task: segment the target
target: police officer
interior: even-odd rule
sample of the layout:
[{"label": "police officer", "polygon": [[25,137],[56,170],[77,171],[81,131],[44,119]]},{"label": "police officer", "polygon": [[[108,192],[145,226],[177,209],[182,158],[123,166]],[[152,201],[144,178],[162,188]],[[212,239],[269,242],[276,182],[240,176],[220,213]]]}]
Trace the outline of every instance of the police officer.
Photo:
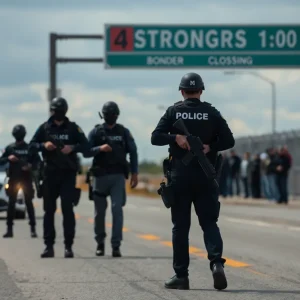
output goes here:
[{"label": "police officer", "polygon": [[112,216],[113,218],[111,244],[113,257],[121,257],[120,247],[122,239],[123,219],[123,209],[126,199],[125,178],[128,178],[129,169],[126,157],[128,152],[130,156],[130,164],[131,178],[130,182],[131,188],[136,188],[138,181],[138,167],[137,148],[134,140],[129,130],[116,122],[120,112],[118,105],[114,102],[106,102],[103,107],[102,112],[105,123],[97,126],[90,132],[88,137],[91,148],[89,156],[94,156],[92,167],[91,169],[94,177],[93,188],[93,196],[95,212],[94,226],[95,238],[97,243],[96,256],[103,256],[105,253],[105,239],[106,235],[105,228],[105,217],[107,205],[107,196],[111,196],[112,208]]},{"label": "police officer", "polygon": [[22,188],[25,198],[25,202],[29,218],[29,223],[31,230],[31,237],[36,238],[37,236],[35,226],[36,228],[35,212],[33,204],[34,192],[32,181],[32,168],[36,167],[40,161],[40,158],[38,154],[29,153],[29,145],[24,140],[27,131],[23,125],[15,125],[12,131],[12,134],[15,139],[15,142],[7,146],[0,160],[0,164],[3,165],[9,162],[9,168],[8,172],[9,180],[7,193],[8,191],[9,200],[7,214],[7,231],[3,238],[13,238],[13,221],[15,214],[15,208],[19,187]]},{"label": "police officer", "polygon": [[179,87],[184,100],[171,105],[162,117],[152,134],[151,143],[158,146],[169,145],[171,164],[171,180],[174,191],[174,203],[171,208],[171,214],[173,226],[173,267],[176,275],[165,283],[165,287],[171,289],[189,289],[188,269],[189,265],[189,244],[188,239],[191,220],[191,204],[193,203],[202,229],[204,233],[204,239],[214,280],[214,287],[219,290],[227,288],[227,282],[223,268],[225,260],[222,256],[223,244],[217,222],[219,216],[220,204],[218,200],[218,191],[208,180],[195,157],[187,167],[180,161],[190,149],[186,136],[172,125],[181,118],[184,122],[190,134],[200,137],[204,145],[204,152],[211,163],[215,163],[217,152],[234,147],[235,142],[232,133],[219,111],[210,104],[199,100],[205,87],[201,77],[195,73],[189,73],[182,77]]},{"label": "police officer", "polygon": [[67,101],[63,98],[53,98],[50,108],[51,116],[48,121],[42,124],[37,130],[30,143],[33,148],[41,152],[44,159],[43,202],[44,200],[44,242],[46,246],[45,250],[41,255],[42,258],[54,257],[54,246],[56,235],[54,224],[54,218],[57,206],[56,205],[57,198],[60,197],[61,201],[61,208],[63,216],[64,242],[65,246],[65,258],[72,258],[74,255],[72,249],[73,242],[75,235],[75,218],[73,208],[74,199],[77,197],[75,192],[76,180],[76,174],[78,170],[77,161],[77,152],[86,152],[89,148],[87,138],[81,129],[75,122],[71,122],[66,116],[68,109]]}]

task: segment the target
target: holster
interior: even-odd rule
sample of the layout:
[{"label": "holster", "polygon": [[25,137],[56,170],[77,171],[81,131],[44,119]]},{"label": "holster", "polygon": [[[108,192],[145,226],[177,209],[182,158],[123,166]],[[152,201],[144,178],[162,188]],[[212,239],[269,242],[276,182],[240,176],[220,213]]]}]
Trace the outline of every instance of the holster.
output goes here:
[{"label": "holster", "polygon": [[165,207],[169,209],[174,203],[175,201],[175,197],[174,190],[172,185],[169,185],[164,182],[162,182],[161,184],[160,182],[160,187],[157,192],[158,192],[159,196],[160,195],[165,206]]},{"label": "holster", "polygon": [[163,164],[163,168],[164,176],[167,180],[167,183],[164,182],[164,181],[160,183],[160,187],[157,192],[161,197],[164,204],[166,208],[169,208],[174,204],[175,200],[175,196],[174,189],[172,185],[171,178],[171,157],[164,159]]}]

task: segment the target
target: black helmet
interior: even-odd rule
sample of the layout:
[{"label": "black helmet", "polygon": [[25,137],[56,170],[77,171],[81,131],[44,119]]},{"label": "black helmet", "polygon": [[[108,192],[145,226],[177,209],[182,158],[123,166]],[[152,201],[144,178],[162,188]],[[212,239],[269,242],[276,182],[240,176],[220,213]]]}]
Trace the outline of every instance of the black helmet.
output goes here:
[{"label": "black helmet", "polygon": [[51,111],[62,112],[60,113],[66,114],[68,110],[68,104],[66,100],[64,98],[60,97],[56,97],[51,101],[50,108]]},{"label": "black helmet", "polygon": [[192,90],[190,91],[197,90],[205,90],[204,84],[202,79],[200,75],[196,73],[186,73],[182,78],[179,86],[179,90]]},{"label": "black helmet", "polygon": [[113,115],[117,116],[121,113],[120,112],[118,105],[114,102],[110,101],[108,102],[106,102],[103,106],[102,110],[102,114],[105,116],[106,115]]},{"label": "black helmet", "polygon": [[15,139],[21,141],[23,140],[26,134],[26,130],[24,126],[20,124],[13,126],[12,134]]}]

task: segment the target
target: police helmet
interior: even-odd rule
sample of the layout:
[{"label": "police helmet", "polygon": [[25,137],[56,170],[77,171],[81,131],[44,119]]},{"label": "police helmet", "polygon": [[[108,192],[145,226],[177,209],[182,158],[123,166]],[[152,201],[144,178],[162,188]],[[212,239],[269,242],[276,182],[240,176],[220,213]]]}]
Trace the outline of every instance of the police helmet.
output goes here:
[{"label": "police helmet", "polygon": [[66,100],[64,98],[60,97],[56,97],[51,101],[50,108],[51,111],[58,111],[63,113],[66,114],[68,110],[68,104]]},{"label": "police helmet", "polygon": [[26,130],[24,126],[20,124],[13,126],[12,134],[15,139],[20,140],[24,138],[26,134]]},{"label": "police helmet", "polygon": [[191,91],[196,90],[194,91],[201,90],[205,90],[204,84],[202,79],[200,75],[196,73],[186,73],[182,78],[179,86],[179,90],[189,90]]},{"label": "police helmet", "polygon": [[118,105],[114,102],[111,101],[107,102],[103,105],[102,112],[103,115],[119,115],[120,113],[120,111]]}]

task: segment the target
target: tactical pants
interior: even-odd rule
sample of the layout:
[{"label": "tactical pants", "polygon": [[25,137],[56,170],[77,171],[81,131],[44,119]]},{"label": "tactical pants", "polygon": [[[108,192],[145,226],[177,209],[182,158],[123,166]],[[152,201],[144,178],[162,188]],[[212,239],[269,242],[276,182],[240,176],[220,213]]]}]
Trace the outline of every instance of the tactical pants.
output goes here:
[{"label": "tactical pants", "polygon": [[43,195],[44,217],[43,228],[44,226],[44,242],[46,246],[53,246],[55,243],[56,233],[54,224],[54,220],[55,214],[57,207],[57,198],[60,197],[61,201],[61,209],[63,217],[64,243],[66,247],[72,247],[75,234],[75,217],[73,207],[73,191],[76,184],[76,173],[72,172],[54,172],[46,171],[45,179],[43,185]]},{"label": "tactical pants", "polygon": [[9,200],[7,214],[7,226],[11,228],[14,224],[13,219],[14,221],[15,213],[15,208],[19,186],[22,187],[25,199],[25,204],[26,206],[29,219],[29,224],[31,227],[35,227],[36,223],[35,216],[35,210],[33,205],[34,191],[33,187],[32,182],[31,180],[22,181],[18,181],[10,180],[8,183],[9,186],[8,191]]},{"label": "tactical pants", "polygon": [[113,222],[112,223],[112,230],[111,243],[112,247],[119,247],[123,238],[122,232],[123,228],[123,207],[126,201],[125,179],[123,174],[113,174],[109,175],[94,178],[93,187],[93,192],[95,212],[94,225],[95,239],[98,244],[103,244],[106,237],[105,224],[105,218],[107,206],[107,196],[111,196],[111,209]]},{"label": "tactical pants", "polygon": [[201,184],[200,178],[197,173],[193,173],[193,171],[187,171],[184,173],[173,173],[172,180],[174,185],[175,199],[175,204],[171,208],[171,213],[173,225],[172,235],[173,245],[173,267],[175,272],[178,277],[183,277],[188,276],[189,258],[189,233],[191,222],[191,205],[193,204],[201,227],[204,233],[204,240],[210,263],[210,267],[212,270],[213,263],[218,262],[225,263],[225,259],[222,258],[223,247],[223,243],[217,223],[220,209],[220,203],[218,200],[218,195],[219,191],[210,184],[207,183]]}]

